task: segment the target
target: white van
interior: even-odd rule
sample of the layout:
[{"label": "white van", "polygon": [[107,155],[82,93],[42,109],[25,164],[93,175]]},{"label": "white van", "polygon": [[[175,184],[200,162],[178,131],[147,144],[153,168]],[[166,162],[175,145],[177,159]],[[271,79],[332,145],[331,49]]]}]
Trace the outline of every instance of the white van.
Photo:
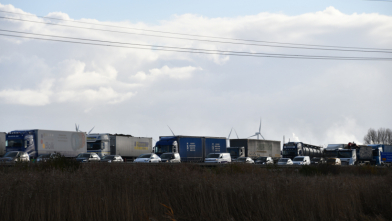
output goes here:
[{"label": "white van", "polygon": [[310,157],[308,156],[298,156],[294,158],[293,161],[293,165],[309,165],[311,164]]},{"label": "white van", "polygon": [[209,153],[205,159],[205,163],[229,163],[231,162],[231,158],[230,153]]}]

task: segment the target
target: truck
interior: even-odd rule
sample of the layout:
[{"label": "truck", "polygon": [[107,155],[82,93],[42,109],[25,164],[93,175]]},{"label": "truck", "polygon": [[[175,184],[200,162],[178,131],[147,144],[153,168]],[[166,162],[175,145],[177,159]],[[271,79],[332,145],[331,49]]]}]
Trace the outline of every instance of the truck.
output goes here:
[{"label": "truck", "polygon": [[160,136],[159,141],[156,142],[154,149],[154,153],[160,156],[161,154],[166,153],[179,153],[181,158],[181,162],[203,162],[206,156],[211,153],[227,153],[226,144],[226,137],[218,137],[196,136],[192,136],[176,135],[174,136]]},{"label": "truck", "polygon": [[0,132],[0,156],[3,156],[5,153],[6,135],[6,133],[4,132]]},{"label": "truck", "polygon": [[34,129],[29,130],[18,130],[12,131],[6,134],[6,152],[13,151],[21,151],[25,152],[29,154],[30,159],[36,159],[39,155],[43,154],[58,153],[66,157],[75,157],[81,153],[85,153],[87,150],[86,134],[84,132],[64,131],[50,130]]},{"label": "truck", "polygon": [[309,156],[310,158],[317,157],[323,157],[323,149],[322,147],[304,143],[302,142],[289,142],[283,145],[282,157],[284,158],[288,158],[292,159],[297,156]]},{"label": "truck", "polygon": [[371,146],[373,150],[373,162],[377,165],[390,164],[392,159],[391,160],[392,154],[392,145],[384,144],[370,144],[367,146]]},{"label": "truck", "polygon": [[260,157],[272,157],[276,161],[281,157],[281,153],[280,148],[281,144],[280,141],[267,140],[251,139],[230,139],[230,147],[226,148],[231,155],[231,157],[235,159],[239,157],[249,157],[254,160]]},{"label": "truck", "polygon": [[324,149],[324,158],[328,159],[329,158],[339,158],[341,162],[341,165],[355,165],[357,162],[357,157],[356,150],[354,149],[348,149],[348,145],[346,144],[328,144],[327,148]]},{"label": "truck", "polygon": [[92,134],[87,134],[87,152],[91,152],[96,153],[100,156],[107,155],[120,155],[125,161],[130,161],[135,159],[142,154],[148,153],[152,153],[152,138],[146,137],[135,137],[131,135],[118,134],[102,133],[96,133]]}]

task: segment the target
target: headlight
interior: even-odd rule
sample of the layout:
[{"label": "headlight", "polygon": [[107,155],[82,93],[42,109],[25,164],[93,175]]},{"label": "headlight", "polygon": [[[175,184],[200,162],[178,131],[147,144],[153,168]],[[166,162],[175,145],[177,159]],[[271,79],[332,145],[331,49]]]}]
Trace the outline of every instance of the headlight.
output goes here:
[{"label": "headlight", "polygon": [[111,163],[113,161],[109,160],[108,163]]}]

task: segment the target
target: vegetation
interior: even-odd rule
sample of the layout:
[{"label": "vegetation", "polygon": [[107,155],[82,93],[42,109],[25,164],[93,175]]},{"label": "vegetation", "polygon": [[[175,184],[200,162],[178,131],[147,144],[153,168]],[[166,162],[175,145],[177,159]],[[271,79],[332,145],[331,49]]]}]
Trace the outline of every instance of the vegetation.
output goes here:
[{"label": "vegetation", "polygon": [[83,164],[78,167],[72,163],[59,164],[47,162],[49,164],[19,164],[12,167],[0,167],[0,220],[7,220],[388,220],[392,219],[392,170],[388,168],[364,167],[344,167],[324,165],[320,167],[285,168],[272,166],[262,168],[257,166],[234,164],[212,168],[189,164],[169,165],[111,164],[95,163]]},{"label": "vegetation", "polygon": [[377,130],[377,131],[371,128],[370,128],[367,133],[364,137],[364,143],[367,144],[387,144],[392,145],[392,130],[388,128],[381,128]]}]

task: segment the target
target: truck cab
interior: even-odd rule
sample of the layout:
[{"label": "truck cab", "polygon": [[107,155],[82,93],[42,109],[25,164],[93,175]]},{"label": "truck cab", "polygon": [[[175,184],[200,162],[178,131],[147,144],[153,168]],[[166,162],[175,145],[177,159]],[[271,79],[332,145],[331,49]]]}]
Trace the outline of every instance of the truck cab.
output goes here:
[{"label": "truck cab", "polygon": [[109,134],[88,134],[86,138],[87,138],[87,152],[90,153],[95,153],[101,156],[108,155],[110,155],[110,143]]},{"label": "truck cab", "polygon": [[37,153],[35,147],[35,143],[33,133],[32,131],[12,131],[6,135],[6,152],[15,151],[26,152],[29,156],[29,158],[36,158]]},{"label": "truck cab", "polygon": [[245,157],[245,147],[227,147],[227,152],[230,153],[231,159],[236,159],[240,157]]},{"label": "truck cab", "polygon": [[338,156],[337,156],[341,161],[341,165],[355,165],[357,160],[356,154],[356,150],[352,149],[339,149],[338,152]]},{"label": "truck cab", "polygon": [[159,141],[156,144],[154,148],[154,153],[158,155],[159,156],[164,153],[178,153],[178,145],[176,137],[161,137]]}]

